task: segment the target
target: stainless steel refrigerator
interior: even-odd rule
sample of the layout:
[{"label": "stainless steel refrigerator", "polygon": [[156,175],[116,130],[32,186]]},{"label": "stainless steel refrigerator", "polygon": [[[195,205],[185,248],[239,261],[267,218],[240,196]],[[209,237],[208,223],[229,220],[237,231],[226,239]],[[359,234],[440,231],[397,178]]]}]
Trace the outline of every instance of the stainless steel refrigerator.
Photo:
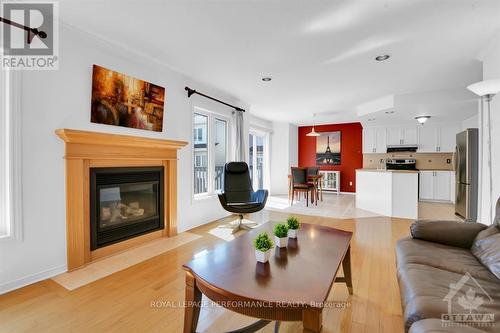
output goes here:
[{"label": "stainless steel refrigerator", "polygon": [[455,207],[455,213],[463,217],[468,221],[475,222],[477,218],[478,192],[478,129],[472,128],[459,133],[456,136],[455,167],[456,178]]}]

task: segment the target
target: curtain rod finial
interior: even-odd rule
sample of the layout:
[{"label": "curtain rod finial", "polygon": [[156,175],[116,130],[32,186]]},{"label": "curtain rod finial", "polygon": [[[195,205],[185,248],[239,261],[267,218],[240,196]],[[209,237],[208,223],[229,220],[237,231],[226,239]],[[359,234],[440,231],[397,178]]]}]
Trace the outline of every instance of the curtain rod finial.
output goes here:
[{"label": "curtain rod finial", "polygon": [[186,86],[185,89],[188,93],[188,98],[191,97],[195,92],[196,94],[196,90],[190,88]]}]

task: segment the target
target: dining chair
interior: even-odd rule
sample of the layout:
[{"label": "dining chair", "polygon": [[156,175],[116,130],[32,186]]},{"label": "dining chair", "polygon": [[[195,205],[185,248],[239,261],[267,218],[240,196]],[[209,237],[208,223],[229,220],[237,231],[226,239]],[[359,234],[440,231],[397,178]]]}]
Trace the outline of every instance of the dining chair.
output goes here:
[{"label": "dining chair", "polygon": [[[313,179],[308,181],[311,183],[315,186],[316,195],[315,196],[316,200],[316,204],[317,206],[317,202],[321,197],[321,201],[323,200],[322,197],[322,188],[319,183],[320,179],[318,178],[319,174],[319,167],[307,167],[307,171],[308,179],[314,177]],[[321,190],[321,194],[320,196],[320,192]]]},{"label": "dining chair", "polygon": [[292,197],[291,204],[293,205],[294,198],[296,192],[301,193],[306,193],[306,206],[308,206],[309,200],[309,192],[311,192],[311,200],[314,200],[315,186],[308,181],[307,168],[293,167],[291,168],[292,180]]}]

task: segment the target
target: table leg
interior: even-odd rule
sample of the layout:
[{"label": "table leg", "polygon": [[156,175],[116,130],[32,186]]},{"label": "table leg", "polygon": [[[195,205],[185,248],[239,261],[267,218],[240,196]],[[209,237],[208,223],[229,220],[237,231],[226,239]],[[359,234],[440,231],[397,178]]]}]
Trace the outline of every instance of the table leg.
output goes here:
[{"label": "table leg", "polygon": [[303,316],[303,332],[306,333],[318,333],[321,331],[322,327],[322,309],[308,308],[310,309],[305,309],[304,308],[302,318]]},{"label": "table leg", "polygon": [[190,272],[186,272],[185,302],[184,327],[184,333],[192,333],[196,332],[197,325],[200,311],[202,294],[196,285],[196,281],[194,277]]},{"label": "table leg", "polygon": [[345,281],[347,287],[350,295],[354,294],[353,293],[353,289],[351,271],[351,267],[350,248],[350,244],[342,263]]},{"label": "table leg", "polygon": [[291,178],[288,178],[288,197],[289,203],[291,199],[292,201],[293,204],[293,199],[292,194],[293,196],[292,182]]}]

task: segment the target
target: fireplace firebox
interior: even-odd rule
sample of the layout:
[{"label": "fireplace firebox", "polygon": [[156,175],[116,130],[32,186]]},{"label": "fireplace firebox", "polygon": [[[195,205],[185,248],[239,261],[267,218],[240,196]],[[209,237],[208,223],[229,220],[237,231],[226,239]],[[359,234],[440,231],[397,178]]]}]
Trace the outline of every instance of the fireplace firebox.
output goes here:
[{"label": "fireplace firebox", "polygon": [[91,251],[96,249],[164,228],[164,167],[114,167],[112,168],[90,168],[90,225]]}]

